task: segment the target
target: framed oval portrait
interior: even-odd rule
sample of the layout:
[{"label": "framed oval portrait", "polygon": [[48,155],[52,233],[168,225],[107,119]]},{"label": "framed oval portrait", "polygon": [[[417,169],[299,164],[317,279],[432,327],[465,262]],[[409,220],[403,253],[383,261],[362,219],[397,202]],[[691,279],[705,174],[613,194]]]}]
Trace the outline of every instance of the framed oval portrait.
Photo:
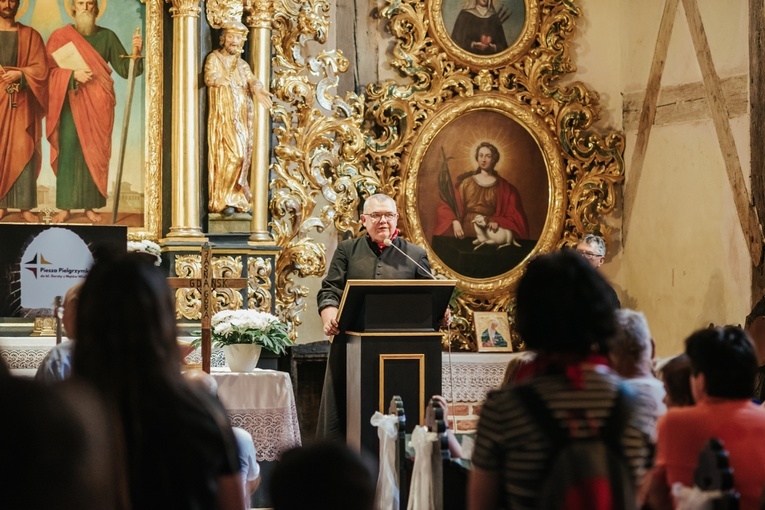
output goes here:
[{"label": "framed oval portrait", "polygon": [[516,60],[527,51],[533,42],[539,25],[539,13],[538,0],[434,0],[428,3],[428,12],[433,38],[451,58],[476,70],[502,67]]},{"label": "framed oval portrait", "polygon": [[411,156],[403,167],[409,169],[405,177],[404,207],[406,212],[405,225],[413,241],[425,247],[434,269],[450,278],[459,280],[465,289],[479,295],[514,287],[524,263],[535,254],[552,250],[560,239],[566,212],[565,178],[560,147],[543,120],[509,98],[490,93],[463,99],[436,114],[424,127],[413,145]]}]

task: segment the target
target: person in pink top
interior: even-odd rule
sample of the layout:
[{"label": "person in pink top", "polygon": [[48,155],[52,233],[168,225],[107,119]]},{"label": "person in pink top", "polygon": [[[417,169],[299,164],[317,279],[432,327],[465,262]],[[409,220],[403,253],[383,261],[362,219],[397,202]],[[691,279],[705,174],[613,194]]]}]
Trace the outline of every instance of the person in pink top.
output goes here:
[{"label": "person in pink top", "polygon": [[655,464],[648,495],[649,507],[655,509],[672,508],[670,488],[677,481],[688,487],[694,486],[694,475],[699,453],[712,437],[721,440],[729,455],[735,489],[740,493],[740,510],[758,509],[765,482],[765,410],[751,402],[757,364],[755,350],[751,341],[742,328],[727,326],[697,331],[686,340],[686,352],[691,362],[691,388],[697,404],[691,407],[671,408],[658,424],[658,439]]}]

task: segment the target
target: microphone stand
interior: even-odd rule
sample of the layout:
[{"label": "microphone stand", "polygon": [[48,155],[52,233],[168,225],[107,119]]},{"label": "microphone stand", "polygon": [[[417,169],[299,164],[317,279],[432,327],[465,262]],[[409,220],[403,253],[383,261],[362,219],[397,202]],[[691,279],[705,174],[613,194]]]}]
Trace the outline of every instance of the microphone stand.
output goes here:
[{"label": "microphone stand", "polygon": [[413,263],[421,270],[433,280],[438,280],[431,272],[416,261],[409,255],[394,244],[392,242],[389,238],[384,238],[383,244],[387,247],[392,247],[404,256]]},{"label": "microphone stand", "polygon": [[[451,320],[447,324],[448,359],[448,365],[450,377],[450,384],[451,402],[454,406],[454,384],[453,369],[451,357]],[[409,255],[394,244],[389,238],[385,238],[383,244],[387,247],[392,247],[413,263],[433,280],[437,280],[436,276],[433,275],[432,272],[426,269]],[[457,430],[456,425],[456,418],[452,412],[452,425],[453,430]]]}]

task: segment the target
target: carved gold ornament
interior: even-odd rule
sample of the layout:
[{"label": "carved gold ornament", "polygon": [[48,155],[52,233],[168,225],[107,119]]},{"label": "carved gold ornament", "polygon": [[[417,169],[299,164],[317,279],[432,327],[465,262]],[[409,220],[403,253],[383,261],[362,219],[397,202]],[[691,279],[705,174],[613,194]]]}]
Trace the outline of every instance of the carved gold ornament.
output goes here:
[{"label": "carved gold ornament", "polygon": [[[359,234],[358,210],[362,198],[379,191],[395,197],[404,213],[400,224],[409,238],[427,249],[436,272],[459,280],[455,314],[448,342],[461,349],[474,349],[472,311],[507,311],[513,325],[514,289],[529,257],[554,250],[586,233],[609,234],[602,219],[614,210],[615,186],[623,181],[624,136],[619,133],[598,134],[590,131],[599,114],[598,96],[579,82],[561,86],[560,79],[576,69],[570,58],[571,40],[580,11],[569,0],[522,0],[524,17],[516,38],[494,55],[479,55],[460,47],[452,40],[452,28],[445,25],[443,0],[387,0],[379,12],[396,40],[388,61],[402,78],[368,85],[366,102],[356,94],[336,95],[337,73],[347,71],[348,62],[339,51],[317,49],[327,40],[329,4],[325,0],[275,1],[272,42],[274,50],[272,91],[278,99],[273,110],[275,145],[271,184],[270,225],[275,241],[282,249],[276,263],[276,311],[290,325],[293,334],[306,307],[307,287],[295,283],[295,278],[322,277],[327,265],[325,247],[310,236],[333,224],[339,232]],[[422,167],[431,143],[462,116],[486,112],[510,126],[520,126],[535,142],[547,183],[544,221],[537,240],[527,257],[510,270],[485,278],[465,277],[440,260],[430,245],[420,216],[423,208],[438,205],[421,203]],[[514,348],[523,347],[518,337],[512,337]]]},{"label": "carved gold ornament", "polygon": [[[365,142],[361,128],[364,112],[363,99],[349,92],[344,98],[336,96],[337,72],[346,72],[349,63],[340,51],[324,50],[312,53],[315,43],[324,43],[329,26],[329,4],[322,0],[299,1],[277,0],[274,4],[272,45],[274,50],[272,91],[278,100],[273,107],[273,130],[277,142],[274,151],[275,161],[271,168],[271,231],[276,244],[282,248],[276,263],[276,313],[289,326],[294,340],[297,336],[296,327],[301,323],[300,314],[306,309],[307,287],[295,283],[295,277],[322,277],[326,267],[326,248],[309,236],[334,224],[338,231],[358,234],[360,226],[356,218],[360,198],[386,186],[376,170],[364,166]],[[329,204],[316,211],[318,195]]]},{"label": "carved gold ornament", "polygon": [[[201,298],[200,291],[195,288],[181,288],[175,290],[176,306],[176,315],[178,319],[197,320],[201,319]],[[212,260],[213,272],[213,278],[241,278],[243,269],[241,256],[214,256]],[[201,263],[201,255],[177,255],[175,259],[175,275],[182,278],[202,278]],[[222,288],[213,291],[214,302],[213,313],[226,309],[240,309],[243,305],[243,299],[241,293],[235,289]]]},{"label": "carved gold ornament", "polygon": [[272,262],[270,258],[260,257],[250,257],[248,260],[248,278],[249,282],[248,289],[248,302],[247,307],[251,309],[257,309],[263,311],[271,311],[272,297],[271,293],[273,288],[272,278],[273,274]]},{"label": "carved gold ornament", "polygon": [[207,0],[205,5],[206,11],[206,15],[208,22],[212,28],[219,29],[223,26],[224,22],[232,20],[237,21],[241,20],[244,8],[241,0]]},{"label": "carved gold ornament", "polygon": [[[387,0],[380,15],[389,20],[389,29],[396,38],[391,64],[408,81],[392,80],[368,86],[367,115],[375,127],[368,139],[370,165],[395,183],[402,182],[403,194],[397,198],[407,212],[403,225],[412,239],[427,248],[435,271],[460,281],[451,342],[461,349],[475,349],[471,320],[473,311],[508,311],[513,325],[514,289],[529,258],[574,242],[584,233],[609,233],[602,219],[613,211],[616,196],[614,188],[623,180],[624,136],[619,133],[598,134],[588,131],[599,115],[598,96],[578,81],[563,87],[560,78],[576,69],[570,59],[570,42],[580,11],[571,1],[524,0],[526,17],[521,33],[507,50],[488,56],[471,54],[455,45],[441,18],[442,2],[423,3],[415,0]],[[544,227],[535,246],[524,260],[511,270],[488,278],[471,278],[458,275],[435,256],[420,222],[420,210],[437,204],[420,204],[420,166],[427,150],[440,131],[464,114],[483,110],[500,112],[521,124],[535,139],[544,158],[548,176],[547,214]],[[515,336],[512,343],[518,348],[520,340]]]}]

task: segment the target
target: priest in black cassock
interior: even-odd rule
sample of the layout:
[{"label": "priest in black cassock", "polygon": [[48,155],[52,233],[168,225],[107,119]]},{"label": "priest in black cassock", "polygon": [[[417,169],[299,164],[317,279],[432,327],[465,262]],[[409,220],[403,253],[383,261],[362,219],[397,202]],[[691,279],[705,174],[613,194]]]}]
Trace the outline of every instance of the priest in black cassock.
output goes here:
[{"label": "priest in black cassock", "polygon": [[[432,278],[426,252],[422,247],[409,243],[398,236],[397,223],[398,215],[395,201],[383,193],[369,196],[365,203],[361,220],[367,235],[341,242],[336,250],[318,296],[318,308],[322,319],[324,335],[334,336],[330,349],[319,411],[317,438],[345,440],[346,430],[346,336],[338,328],[337,317],[338,309],[347,279],[427,279]],[[410,256],[417,265],[392,246],[385,246],[386,239]]]}]

